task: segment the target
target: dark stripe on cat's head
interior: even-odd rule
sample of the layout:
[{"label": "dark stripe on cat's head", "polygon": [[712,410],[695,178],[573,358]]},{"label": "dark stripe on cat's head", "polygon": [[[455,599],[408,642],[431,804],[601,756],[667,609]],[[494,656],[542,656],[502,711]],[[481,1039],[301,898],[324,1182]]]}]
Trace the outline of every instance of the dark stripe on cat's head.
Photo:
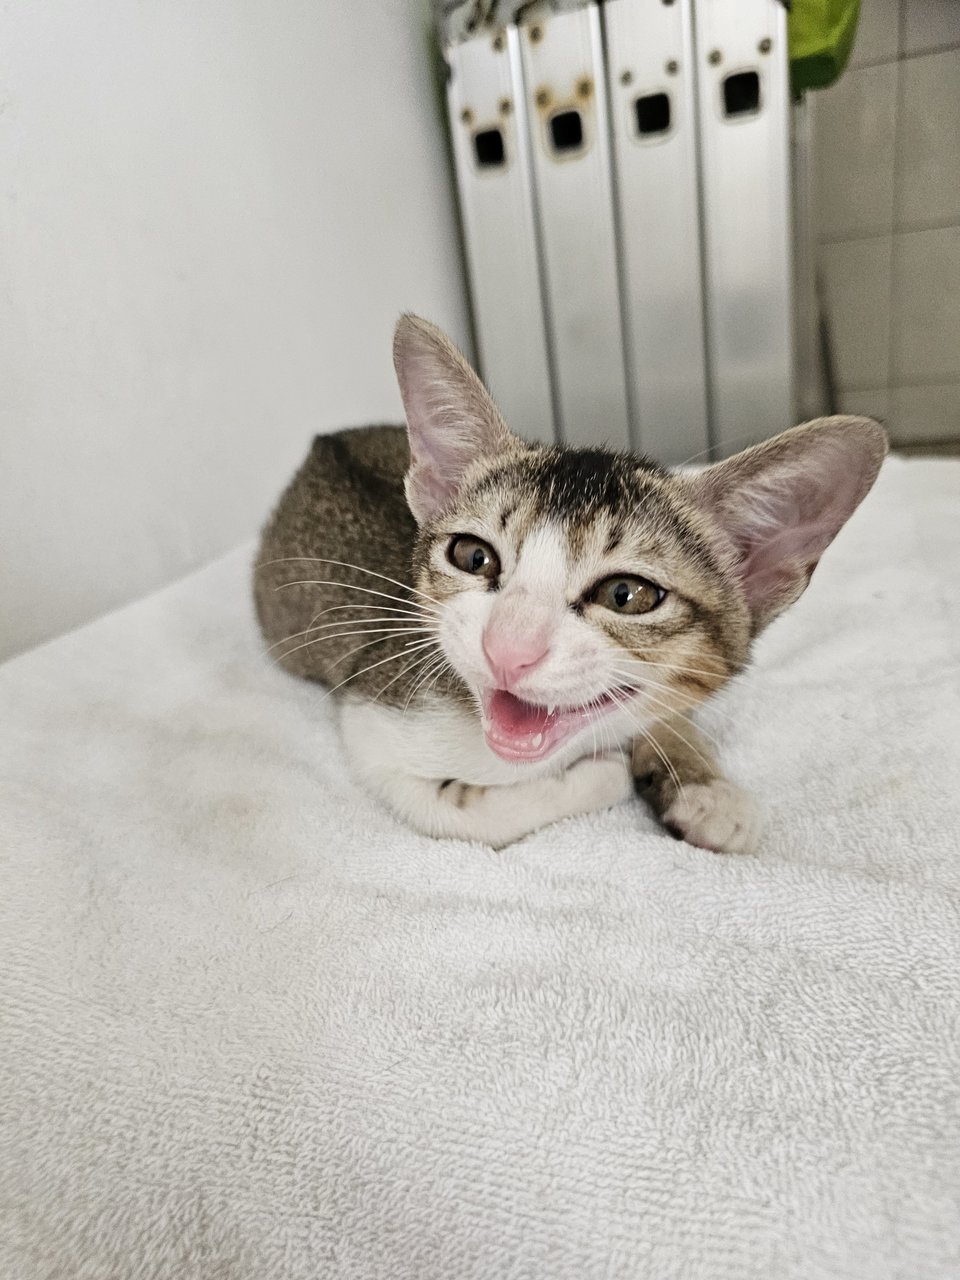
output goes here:
[{"label": "dark stripe on cat's head", "polygon": [[463,494],[463,500],[482,499],[496,490],[506,495],[508,505],[501,519],[501,529],[522,503],[529,517],[552,520],[564,527],[575,549],[580,541],[578,533],[602,515],[612,522],[607,549],[613,551],[621,540],[628,536],[630,519],[634,516],[668,530],[682,544],[684,551],[715,571],[717,564],[701,534],[684,517],[681,503],[675,500],[671,474],[663,467],[643,456],[596,448],[573,448],[562,446],[538,446],[494,463]]},{"label": "dark stripe on cat's head", "polygon": [[491,468],[475,487],[478,493],[499,486],[519,485],[525,494],[535,493],[537,506],[541,514],[568,523],[591,519],[602,512],[619,513],[643,495],[637,478],[644,473],[662,476],[667,474],[662,467],[646,458],[599,449],[587,449],[546,446],[507,459],[502,465]]}]

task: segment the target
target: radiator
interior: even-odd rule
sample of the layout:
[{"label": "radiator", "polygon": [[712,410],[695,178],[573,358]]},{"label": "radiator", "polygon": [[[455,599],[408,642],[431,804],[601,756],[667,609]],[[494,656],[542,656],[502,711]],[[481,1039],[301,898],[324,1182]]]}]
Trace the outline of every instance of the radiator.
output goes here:
[{"label": "radiator", "polygon": [[789,426],[798,418],[798,384],[816,323],[808,223],[806,127],[796,127],[790,92],[785,10],[779,0],[560,0],[532,5],[439,0],[434,10],[447,71],[447,99],[480,369],[509,422],[529,439],[634,448],[668,463],[723,455]]}]

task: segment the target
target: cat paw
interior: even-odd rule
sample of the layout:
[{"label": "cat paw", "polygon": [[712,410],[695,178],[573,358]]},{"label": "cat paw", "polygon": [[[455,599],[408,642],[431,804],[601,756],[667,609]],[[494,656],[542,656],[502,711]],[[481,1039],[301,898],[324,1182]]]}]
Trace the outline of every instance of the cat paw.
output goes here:
[{"label": "cat paw", "polygon": [[693,845],[719,853],[751,853],[756,851],[763,826],[762,812],[748,794],[724,779],[717,778],[708,783],[686,785],[662,817],[663,824],[671,833]]}]

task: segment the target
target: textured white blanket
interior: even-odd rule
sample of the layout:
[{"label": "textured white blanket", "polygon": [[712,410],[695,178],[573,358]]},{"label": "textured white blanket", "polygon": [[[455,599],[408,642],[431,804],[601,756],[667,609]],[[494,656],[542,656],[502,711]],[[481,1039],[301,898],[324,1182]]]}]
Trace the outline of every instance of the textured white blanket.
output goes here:
[{"label": "textured white blanket", "polygon": [[732,774],[767,804],[771,825],[760,857],[721,858],[672,841],[639,805],[559,825],[504,851],[416,837],[375,806],[349,779],[323,693],[268,666],[250,618],[246,552],[0,669],[0,1275],[5,1280],[674,1280],[958,1280],[960,1249],[960,462],[893,461],[793,611],[767,634],[754,667],[709,720]]}]

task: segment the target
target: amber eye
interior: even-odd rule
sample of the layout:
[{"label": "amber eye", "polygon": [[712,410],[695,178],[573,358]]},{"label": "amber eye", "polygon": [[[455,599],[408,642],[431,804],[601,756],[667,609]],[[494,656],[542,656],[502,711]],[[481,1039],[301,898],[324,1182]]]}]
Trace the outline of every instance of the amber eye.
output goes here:
[{"label": "amber eye", "polygon": [[605,579],[595,587],[589,598],[590,602],[624,615],[636,615],[649,612],[660,604],[666,593],[663,589],[648,581],[636,576],[621,575]]},{"label": "amber eye", "polygon": [[491,546],[483,541],[468,535],[458,535],[453,538],[448,550],[448,558],[453,565],[464,572],[494,580],[500,574],[500,564],[498,556]]}]

